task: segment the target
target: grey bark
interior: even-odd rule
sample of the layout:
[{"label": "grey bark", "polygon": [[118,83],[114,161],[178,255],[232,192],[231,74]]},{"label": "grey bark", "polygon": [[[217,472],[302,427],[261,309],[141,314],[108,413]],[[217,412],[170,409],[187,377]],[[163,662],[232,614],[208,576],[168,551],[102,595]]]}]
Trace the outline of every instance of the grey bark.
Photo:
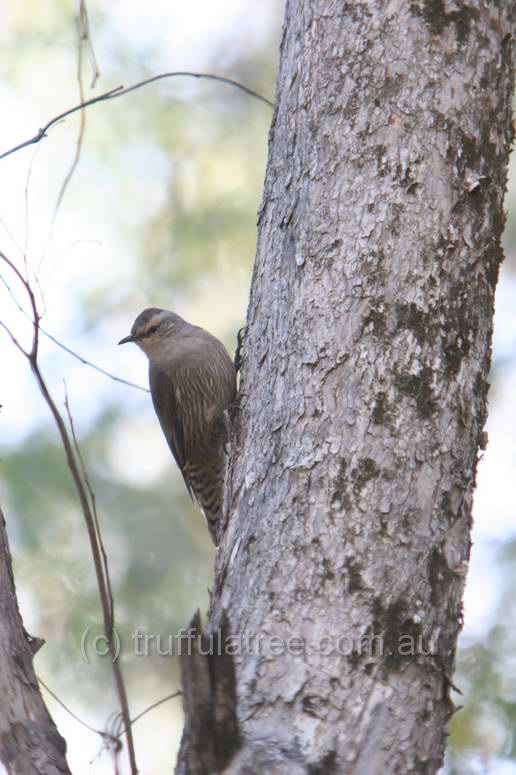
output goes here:
[{"label": "grey bark", "polygon": [[0,761],[9,775],[71,775],[66,760],[66,744],[58,732],[42,700],[33,666],[33,654],[42,644],[41,640],[32,638],[25,632],[18,608],[7,536],[3,514],[0,510]]},{"label": "grey bark", "polygon": [[288,0],[278,82],[241,379],[240,408],[228,485],[228,523],[217,560],[209,628],[215,634],[222,614],[242,646],[235,658],[239,737],[244,742],[225,772],[340,774],[435,773],[442,762],[457,638],[462,622],[462,597],[470,550],[471,508],[479,446],[483,446],[495,285],[502,256],[503,202],[512,130],[514,1],[393,0],[385,1]]}]

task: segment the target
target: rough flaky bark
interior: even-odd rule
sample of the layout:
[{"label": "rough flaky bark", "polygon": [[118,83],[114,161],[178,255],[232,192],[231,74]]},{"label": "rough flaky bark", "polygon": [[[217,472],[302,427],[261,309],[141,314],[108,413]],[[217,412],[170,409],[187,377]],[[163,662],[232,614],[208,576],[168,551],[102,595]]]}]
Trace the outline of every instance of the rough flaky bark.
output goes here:
[{"label": "rough flaky bark", "polygon": [[463,589],[470,549],[471,508],[478,451],[483,442],[495,286],[502,254],[503,202],[512,131],[514,0],[370,0],[366,2],[291,0],[287,4],[277,95],[246,335],[239,417],[228,491],[229,520],[218,556],[210,619],[213,632],[224,613],[244,652],[236,655],[237,711],[241,747],[227,773],[434,773],[442,762],[457,638],[461,626]]},{"label": "rough flaky bark", "polygon": [[29,637],[25,631],[18,608],[6,530],[3,515],[0,510],[0,761],[9,775],[70,775],[65,755],[66,745],[56,728],[42,700],[33,667],[33,655],[42,642]]}]

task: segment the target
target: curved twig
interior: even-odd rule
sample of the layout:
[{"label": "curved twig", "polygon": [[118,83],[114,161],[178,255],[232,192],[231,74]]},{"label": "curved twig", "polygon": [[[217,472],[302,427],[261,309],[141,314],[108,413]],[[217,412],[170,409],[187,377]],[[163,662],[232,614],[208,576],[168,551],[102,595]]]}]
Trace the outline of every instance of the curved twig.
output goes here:
[{"label": "curved twig", "polygon": [[[117,382],[144,392],[149,393],[149,389],[125,379],[117,376],[90,361],[70,348],[65,344],[50,333],[39,324],[39,331],[63,350],[83,364],[88,366],[107,377]],[[18,301],[15,295],[6,280],[0,274],[0,281],[5,287],[20,312],[32,322],[32,317],[26,312]]]},{"label": "curved twig", "polygon": [[126,88],[121,85],[102,94],[82,102],[51,119],[31,138],[0,154],[0,160],[26,147],[39,142],[44,138],[49,130],[57,123],[76,112],[97,103],[111,100],[162,79],[174,77],[190,77],[198,79],[209,79],[232,86],[257,99],[273,108],[273,102],[236,80],[208,73],[201,73],[186,71],[176,71],[156,75]]}]

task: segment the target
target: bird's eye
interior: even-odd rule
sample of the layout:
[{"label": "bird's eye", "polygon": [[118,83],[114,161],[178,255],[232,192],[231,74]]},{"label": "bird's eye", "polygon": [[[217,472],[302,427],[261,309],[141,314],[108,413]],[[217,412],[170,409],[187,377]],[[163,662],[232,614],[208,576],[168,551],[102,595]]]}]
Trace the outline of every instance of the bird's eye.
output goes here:
[{"label": "bird's eye", "polygon": [[157,323],[156,325],[151,326],[145,333],[144,336],[149,336],[153,334],[157,331],[158,327]]}]

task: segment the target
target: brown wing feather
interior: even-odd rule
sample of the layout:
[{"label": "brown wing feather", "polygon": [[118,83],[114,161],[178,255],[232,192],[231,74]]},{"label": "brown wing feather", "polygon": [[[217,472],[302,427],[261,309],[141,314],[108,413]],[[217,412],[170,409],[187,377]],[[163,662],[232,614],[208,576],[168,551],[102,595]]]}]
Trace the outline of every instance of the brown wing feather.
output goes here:
[{"label": "brown wing feather", "polygon": [[154,408],[167,442],[177,464],[183,476],[189,494],[193,501],[191,488],[184,471],[186,459],[185,431],[175,394],[175,387],[172,379],[155,365],[151,365],[149,369],[149,381]]},{"label": "brown wing feather", "polygon": [[174,356],[167,364],[167,372],[153,363],[149,368],[149,377],[152,399],[161,426],[173,455],[181,471],[190,496],[197,501],[205,515],[213,540],[217,542],[217,526],[222,512],[225,459],[225,448],[228,430],[227,414],[236,396],[236,374],[234,365],[222,344],[202,329],[196,329],[196,336],[183,339],[175,349]]}]

